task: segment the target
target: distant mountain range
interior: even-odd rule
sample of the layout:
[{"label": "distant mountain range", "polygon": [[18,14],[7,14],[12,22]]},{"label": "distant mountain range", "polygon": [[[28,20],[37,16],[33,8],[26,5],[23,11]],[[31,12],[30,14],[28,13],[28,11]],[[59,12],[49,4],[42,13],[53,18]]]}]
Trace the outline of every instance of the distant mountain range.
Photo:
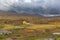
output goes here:
[{"label": "distant mountain range", "polygon": [[[46,17],[47,16],[37,15],[37,14],[33,14],[33,15],[32,14],[25,14],[24,12],[22,15],[21,13],[18,14],[18,13],[13,13],[13,12],[4,12],[4,11],[0,11],[0,19],[3,22],[3,21],[7,21],[8,20],[9,21],[9,20],[24,20],[25,18],[26,20],[31,20],[34,21],[34,20],[39,20],[40,22],[46,22],[47,23],[47,22],[60,22],[60,16]],[[46,22],[46,21],[48,21]]]},{"label": "distant mountain range", "polygon": [[47,18],[56,18],[60,17],[60,16],[54,15],[56,16],[50,15],[52,16],[48,15],[50,16],[46,15],[45,17],[45,15],[41,15],[36,13],[34,14],[22,13],[18,13],[14,12],[16,13],[12,12],[8,11],[10,12],[3,11],[0,11],[0,16],[10,16],[8,15],[12,16],[16,15],[14,16],[36,16],[40,17],[44,18],[42,17]]}]

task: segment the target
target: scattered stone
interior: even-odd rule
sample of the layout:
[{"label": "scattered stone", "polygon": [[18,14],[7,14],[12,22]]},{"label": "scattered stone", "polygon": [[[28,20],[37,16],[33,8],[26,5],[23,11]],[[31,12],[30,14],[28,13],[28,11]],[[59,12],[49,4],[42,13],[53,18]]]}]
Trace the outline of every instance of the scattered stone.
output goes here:
[{"label": "scattered stone", "polygon": [[14,40],[12,38],[8,38],[5,40]]},{"label": "scattered stone", "polygon": [[4,30],[0,30],[0,34],[3,35],[8,34],[12,34],[12,32],[10,31]]}]

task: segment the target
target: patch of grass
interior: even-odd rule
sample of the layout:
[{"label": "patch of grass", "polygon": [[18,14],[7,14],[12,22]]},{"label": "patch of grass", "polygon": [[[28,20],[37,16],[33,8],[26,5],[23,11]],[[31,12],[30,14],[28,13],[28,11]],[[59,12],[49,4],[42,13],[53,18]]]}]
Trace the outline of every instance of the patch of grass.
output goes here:
[{"label": "patch of grass", "polygon": [[60,38],[55,39],[58,40],[60,40]]},{"label": "patch of grass", "polygon": [[8,24],[0,24],[0,27],[4,27],[3,28],[2,30],[9,29],[21,28],[21,26],[16,26]]}]

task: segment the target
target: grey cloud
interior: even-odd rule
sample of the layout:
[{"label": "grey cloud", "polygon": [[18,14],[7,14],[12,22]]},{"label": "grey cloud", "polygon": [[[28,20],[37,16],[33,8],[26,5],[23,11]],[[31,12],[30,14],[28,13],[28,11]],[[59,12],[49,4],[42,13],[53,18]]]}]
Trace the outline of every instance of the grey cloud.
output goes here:
[{"label": "grey cloud", "polygon": [[[16,12],[17,13],[21,13],[34,14],[43,15],[43,16],[48,14],[48,16],[51,15],[55,15],[59,16],[60,14],[60,0],[29,0],[32,1],[28,3],[27,1],[27,3],[23,1],[25,0],[6,0],[8,1],[4,0],[0,0],[0,10],[6,11]],[[7,10],[5,10],[5,9],[6,9]]]}]

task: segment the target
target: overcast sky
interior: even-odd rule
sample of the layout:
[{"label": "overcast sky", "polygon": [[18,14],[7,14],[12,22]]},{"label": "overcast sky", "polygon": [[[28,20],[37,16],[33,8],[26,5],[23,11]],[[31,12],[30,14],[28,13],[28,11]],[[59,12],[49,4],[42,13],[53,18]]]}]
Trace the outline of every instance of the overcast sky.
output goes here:
[{"label": "overcast sky", "polygon": [[[56,16],[56,15],[59,16],[60,16],[60,0],[0,0],[0,10],[5,11],[16,11],[18,13],[25,13],[23,12],[30,13],[34,13],[40,14],[46,16],[47,16],[48,13],[48,16]],[[53,14],[51,13],[50,15],[50,13],[53,9],[53,13],[54,11],[56,11],[55,15],[54,13]],[[29,7],[29,11],[28,9]],[[28,10],[28,11],[27,12],[27,10]],[[36,11],[37,12],[35,12],[35,11]],[[42,13],[43,12],[45,13]]]}]

